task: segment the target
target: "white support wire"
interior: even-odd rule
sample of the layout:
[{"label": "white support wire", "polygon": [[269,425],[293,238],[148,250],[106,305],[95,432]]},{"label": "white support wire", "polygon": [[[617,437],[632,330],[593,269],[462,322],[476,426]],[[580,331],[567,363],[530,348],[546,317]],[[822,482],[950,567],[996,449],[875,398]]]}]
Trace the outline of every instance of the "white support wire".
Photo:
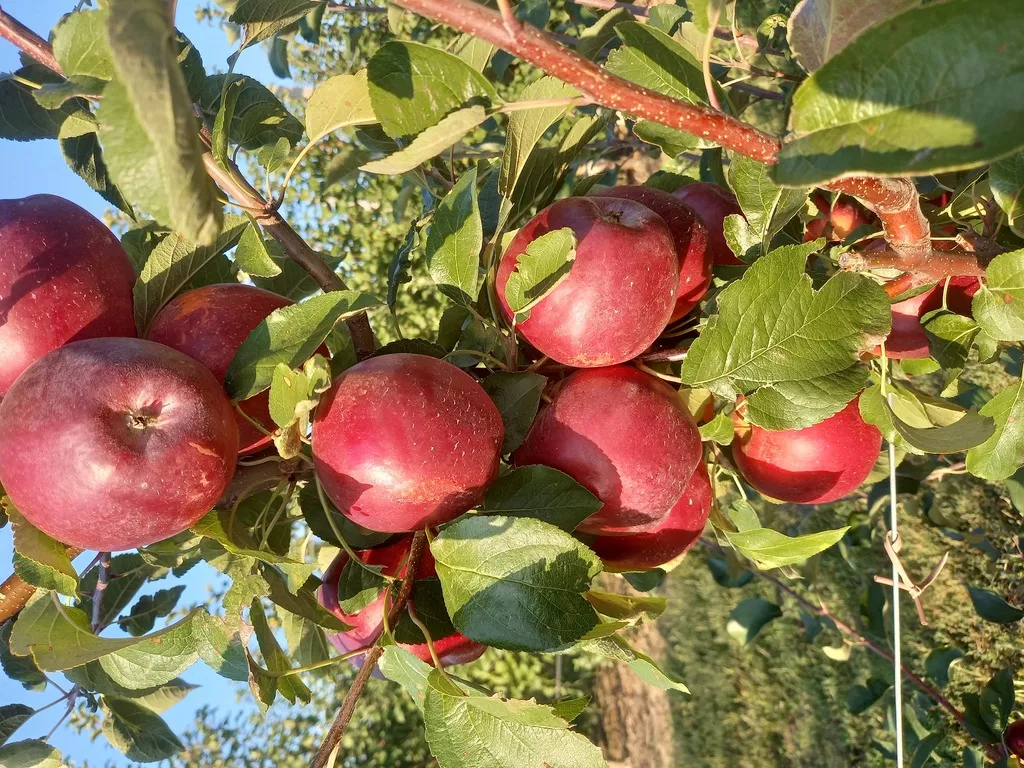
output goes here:
[{"label": "white support wire", "polygon": [[[897,560],[892,561],[892,602],[894,661],[894,689],[897,767],[904,768],[904,750],[901,649],[900,596],[900,575]],[[895,448],[891,441],[888,445],[888,452],[890,468],[889,480],[890,488],[890,540],[895,548],[898,538],[897,503],[897,487],[895,465]],[[892,403],[891,392],[888,396],[890,407]]]}]

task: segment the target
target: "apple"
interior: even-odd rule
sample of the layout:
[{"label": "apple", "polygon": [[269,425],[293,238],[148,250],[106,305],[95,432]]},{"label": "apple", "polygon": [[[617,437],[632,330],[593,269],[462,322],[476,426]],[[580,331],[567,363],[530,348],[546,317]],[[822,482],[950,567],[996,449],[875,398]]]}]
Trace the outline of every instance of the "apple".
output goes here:
[{"label": "apple", "polygon": [[[277,294],[248,285],[236,283],[211,285],[182,293],[171,301],[159,312],[148,331],[147,338],[183,352],[203,364],[222,382],[234,355],[253,329],[272,312],[294,302]],[[239,434],[240,454],[247,454],[257,451],[269,444],[271,439],[256,428],[240,414],[235,413]],[[269,392],[265,391],[239,403],[239,407],[253,420],[271,431],[276,427],[269,413]]]},{"label": "apple", "polygon": [[852,198],[842,194],[833,202],[823,192],[817,191],[811,194],[811,200],[823,217],[808,223],[805,242],[823,236],[830,240],[842,242],[860,227],[877,223],[877,217]]},{"label": "apple", "polygon": [[671,193],[677,198],[681,200],[693,209],[709,231],[709,242],[714,265],[723,265],[742,266],[743,262],[739,260],[727,244],[724,233],[724,219],[731,214],[743,215],[735,196],[728,190],[715,184],[707,182],[693,182]]},{"label": "apple", "polygon": [[317,408],[312,429],[312,449],[316,472],[328,496],[345,516],[366,529],[381,532],[405,532],[441,525],[479,504],[488,485],[496,478],[504,429],[500,412],[475,379],[452,364],[425,355],[398,353],[371,358],[353,366],[337,377]]},{"label": "apple", "polygon": [[577,530],[600,535],[650,531],[663,521],[679,500],[701,458],[702,450],[698,429],[677,392],[665,382],[629,365],[577,371],[569,376],[538,415],[525,440],[512,458],[517,466],[540,464],[565,472],[597,496],[605,506],[582,523]]},{"label": "apple", "polygon": [[876,463],[881,447],[881,434],[878,429],[861,418],[858,396],[840,411],[822,422],[800,430],[771,431],[755,425],[737,423],[736,437],[731,446],[736,466],[747,482],[763,494],[776,500],[808,504],[826,503],[842,498],[857,488],[868,476]]},{"label": "apple", "polygon": [[567,227],[574,231],[578,241],[575,260],[569,274],[530,310],[529,318],[515,325],[521,336],[543,354],[562,364],[580,368],[612,365],[632,359],[649,347],[665,328],[673,313],[679,281],[679,263],[669,226],[650,209],[634,201],[610,197],[577,197],[562,199],[540,212],[517,233],[501,258],[497,273],[497,294],[504,318],[511,323],[514,316],[505,298],[506,286],[520,258],[532,241],[549,232]]},{"label": "apple", "polygon": [[601,191],[597,195],[633,200],[645,206],[663,219],[672,234],[679,263],[680,277],[676,303],[670,321],[674,322],[684,316],[697,305],[710,286],[712,275],[712,254],[709,248],[709,233],[692,208],[666,191],[640,185],[611,187]]},{"label": "apple", "polygon": [[1007,726],[1003,736],[1004,743],[1009,752],[1015,756],[1020,758],[1024,758],[1024,720],[1017,720]]},{"label": "apple", "polygon": [[117,239],[104,224],[70,201],[51,195],[38,195],[20,199],[0,200],[0,397],[5,397],[17,377],[34,361],[68,342],[99,337],[136,337],[132,294],[136,276],[131,261]]},{"label": "apple", "polygon": [[[940,281],[934,288],[919,295],[892,305],[892,328],[886,340],[885,349],[886,356],[893,359],[909,359],[926,357],[930,354],[927,337],[921,323],[921,317],[931,311],[938,309],[942,306],[944,281]],[[947,307],[951,311],[968,317],[972,316],[972,296],[981,288],[978,278],[967,276],[949,278],[947,294]]]},{"label": "apple", "polygon": [[234,475],[238,439],[233,410],[219,383],[205,367],[184,354],[151,341],[126,338],[82,340],[57,348],[23,372],[0,404],[0,484],[26,519],[54,539],[81,549],[112,551],[132,549],[156,542],[186,530],[213,507]]},{"label": "apple", "polygon": [[602,559],[605,570],[615,572],[648,570],[668,563],[686,552],[699,538],[710,514],[713,497],[711,482],[706,467],[700,462],[692,475],[681,497],[669,512],[668,516],[648,532],[628,535],[593,536],[584,539],[585,543]]},{"label": "apple", "polygon": [[[381,593],[376,600],[354,614],[345,613],[339,605],[338,588],[340,577],[350,557],[343,551],[332,562],[325,572],[322,584],[318,591],[318,599],[322,607],[353,628],[345,632],[329,634],[329,638],[339,651],[343,653],[365,647],[373,643],[382,629],[386,595]],[[381,547],[355,552],[361,561],[372,566],[382,566],[382,573],[387,576],[404,577],[411,540],[407,538]],[[486,646],[471,640],[458,632],[446,636],[431,638],[442,667],[474,661],[484,653]],[[436,578],[435,562],[428,548],[424,548],[416,574],[417,580]],[[433,663],[426,642],[418,644],[398,644],[424,662]],[[361,665],[362,655],[352,659],[357,666]]]}]

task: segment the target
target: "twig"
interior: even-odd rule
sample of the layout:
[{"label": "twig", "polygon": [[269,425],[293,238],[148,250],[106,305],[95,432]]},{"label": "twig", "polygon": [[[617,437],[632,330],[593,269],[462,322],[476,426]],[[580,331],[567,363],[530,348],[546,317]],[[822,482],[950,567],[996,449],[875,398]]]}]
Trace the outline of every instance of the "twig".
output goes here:
[{"label": "twig", "polygon": [[900,253],[889,250],[872,253],[852,252],[843,253],[840,259],[840,268],[850,271],[861,271],[887,269],[911,270],[917,278],[931,278],[935,280],[946,277],[967,276],[985,276],[984,268],[975,254],[963,252],[932,251],[924,258],[909,263]]},{"label": "twig", "polygon": [[110,552],[101,552],[96,586],[93,593],[92,617],[91,626],[94,634],[99,631],[101,623],[101,606],[103,593],[107,586],[109,576],[110,560]]},{"label": "twig", "polygon": [[648,14],[648,8],[644,6],[615,0],[568,0],[577,5],[595,8],[602,10],[624,10],[638,17],[646,17]]},{"label": "twig", "polygon": [[0,36],[10,42],[37,61],[58,74],[63,74],[57,62],[51,47],[47,42],[26,26],[0,8]]},{"label": "twig", "polygon": [[[367,652],[359,672],[352,684],[335,719],[310,765],[310,768],[325,768],[328,760],[343,736],[354,712],[357,703],[384,650],[379,638]],[[424,531],[418,531],[412,539],[405,572],[401,587],[387,618],[388,626],[392,625],[405,607],[408,601],[426,542],[426,535]]]}]

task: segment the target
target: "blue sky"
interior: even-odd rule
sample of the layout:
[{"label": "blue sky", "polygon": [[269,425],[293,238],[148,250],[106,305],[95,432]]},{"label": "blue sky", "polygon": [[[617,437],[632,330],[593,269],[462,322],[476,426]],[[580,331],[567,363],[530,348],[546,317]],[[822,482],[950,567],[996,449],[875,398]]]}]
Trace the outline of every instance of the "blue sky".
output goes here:
[{"label": "blue sky", "polygon": [[[67,198],[100,217],[109,208],[108,204],[67,168],[55,141],[18,142],[0,141],[0,168],[3,172],[0,188],[0,198],[17,198],[40,193],[54,194]],[[238,707],[233,686],[200,664],[182,676],[188,681],[201,686],[164,715],[170,726],[179,733],[192,722],[195,709],[205,704],[227,708]],[[208,72],[227,70],[225,60],[231,51],[222,29],[196,22],[194,11],[196,0],[179,0],[177,21],[179,27],[200,50]],[[61,15],[75,8],[76,0],[3,0],[3,9],[45,37]],[[93,743],[64,726],[49,740],[67,756],[101,765],[110,760],[119,765],[131,764],[101,738]],[[55,693],[32,694],[0,674],[0,705],[17,702],[38,708],[56,698]],[[207,598],[207,583],[216,573],[204,566],[193,569],[182,583],[189,585],[180,604],[202,604]],[[272,74],[262,48],[245,52],[235,70],[253,76],[264,82],[282,82]],[[29,721],[16,735],[14,739],[41,738],[51,729],[64,709],[58,706]],[[10,531],[8,527],[0,530],[0,580],[9,573],[12,551]],[[4,40],[0,40],[0,72],[12,71],[19,66],[17,51]],[[172,577],[154,585],[150,592],[178,583]],[[80,569],[91,560],[92,553],[86,553],[76,563]]]}]

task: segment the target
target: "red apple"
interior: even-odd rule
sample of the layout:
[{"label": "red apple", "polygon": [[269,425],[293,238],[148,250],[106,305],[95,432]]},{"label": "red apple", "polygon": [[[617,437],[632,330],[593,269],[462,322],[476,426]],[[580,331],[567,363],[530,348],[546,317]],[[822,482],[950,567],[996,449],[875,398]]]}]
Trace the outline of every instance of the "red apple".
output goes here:
[{"label": "red apple", "polygon": [[[342,551],[332,562],[324,574],[323,582],[318,592],[318,600],[325,609],[353,628],[349,631],[327,635],[342,654],[372,644],[382,629],[385,598],[384,592],[373,602],[354,614],[345,613],[339,605],[338,585],[341,574],[350,557]],[[487,647],[456,632],[446,636],[432,639],[435,650],[443,667],[477,660]],[[382,573],[387,576],[404,577],[411,540],[406,539],[379,548],[363,550],[356,553],[365,564],[383,567]],[[422,579],[436,577],[435,562],[428,548],[424,548],[415,578]],[[398,644],[428,664],[433,662],[426,642],[419,644]],[[352,659],[358,667],[362,660],[361,656]]]},{"label": "red apple", "polygon": [[131,262],[115,236],[97,219],[72,202],[52,195],[38,195],[21,199],[0,200],[0,397],[5,396],[20,373],[43,355],[71,341],[109,336],[136,337],[132,294],[136,276]]},{"label": "red apple", "polygon": [[629,535],[596,536],[585,538],[585,542],[602,560],[606,570],[615,572],[648,570],[668,563],[687,551],[700,536],[710,513],[713,498],[711,482],[706,468],[702,462],[694,472],[680,499],[670,511],[667,517],[648,532]]},{"label": "red apple", "polygon": [[[833,203],[826,194],[819,191],[811,194],[811,199],[823,217],[814,221],[821,221],[821,232],[814,237],[809,237],[804,239],[814,239],[818,236],[824,236],[831,240],[842,242],[860,227],[866,226],[877,223],[877,217],[850,196],[840,195]],[[811,227],[809,222],[807,230],[810,235]]]},{"label": "red apple", "polygon": [[676,303],[671,318],[673,322],[681,318],[697,305],[710,286],[712,275],[712,254],[709,248],[709,233],[692,208],[666,191],[640,185],[611,187],[601,191],[599,195],[632,200],[647,207],[664,220],[672,234],[679,261],[680,277]]},{"label": "red apple", "polygon": [[1007,726],[1003,736],[1003,740],[1010,753],[1019,758],[1024,758],[1024,720],[1017,720]]},{"label": "red apple", "polygon": [[108,551],[132,549],[159,541],[187,529],[213,507],[233,477],[238,438],[232,409],[218,381],[205,367],[183,354],[162,345],[138,339],[114,338],[76,341],[47,354],[21,375],[0,405],[0,482],[18,509],[32,524],[58,541],[83,549]]},{"label": "red apple", "polygon": [[[944,280],[930,290],[911,298],[892,305],[892,328],[886,340],[885,351],[887,357],[894,359],[909,359],[926,357],[930,355],[927,337],[921,323],[921,316],[942,306]],[[972,296],[981,288],[977,277],[950,277],[947,294],[947,306],[950,311],[966,316],[972,316]]]},{"label": "red apple", "polygon": [[[235,353],[254,328],[272,312],[294,302],[277,294],[248,285],[236,283],[206,286],[180,294],[163,308],[152,323],[146,338],[178,350],[201,362],[222,382]],[[239,436],[240,454],[255,452],[269,444],[270,439],[240,415],[235,413]],[[263,392],[239,403],[242,410],[252,419],[271,431],[276,428],[269,412],[269,392]]]},{"label": "red apple", "polygon": [[496,478],[504,428],[500,413],[481,386],[472,377],[451,364],[428,356],[400,353],[368,359],[345,371],[336,379],[316,410],[312,433],[312,447],[316,471],[328,495],[340,511],[362,527],[381,532],[404,532],[441,525],[480,503],[485,489]]},{"label": "red apple", "polygon": [[868,476],[876,463],[881,447],[881,434],[876,427],[863,421],[859,413],[859,396],[837,413],[820,423],[801,430],[770,431],[755,425],[738,425],[732,451],[736,466],[750,485],[768,497],[782,501],[810,504],[826,503],[842,498],[857,488]]},{"label": "red apple", "polygon": [[687,185],[671,194],[684,202],[695,211],[709,231],[709,240],[713,261],[717,265],[743,265],[742,261],[737,258],[727,244],[724,233],[724,219],[731,214],[742,215],[742,211],[735,197],[729,190],[709,182],[696,182]]},{"label": "red apple", "polygon": [[683,493],[701,457],[702,450],[698,430],[676,391],[666,383],[629,365],[579,371],[567,378],[538,416],[522,446],[514,454],[515,465],[541,464],[560,470],[590,490],[605,506],[580,525],[578,530],[599,535],[650,531],[664,520]]},{"label": "red apple", "polygon": [[567,277],[530,310],[530,318],[516,325],[520,334],[539,351],[558,362],[575,367],[595,367],[615,364],[634,358],[650,346],[668,324],[675,305],[679,278],[679,264],[670,230],[662,218],[638,202],[610,197],[579,197],[560,200],[539,213],[519,231],[502,256],[497,273],[497,293],[503,314],[510,323],[513,316],[505,297],[506,286],[520,256],[532,241],[551,231],[567,227],[574,231],[578,240],[575,261]]}]

